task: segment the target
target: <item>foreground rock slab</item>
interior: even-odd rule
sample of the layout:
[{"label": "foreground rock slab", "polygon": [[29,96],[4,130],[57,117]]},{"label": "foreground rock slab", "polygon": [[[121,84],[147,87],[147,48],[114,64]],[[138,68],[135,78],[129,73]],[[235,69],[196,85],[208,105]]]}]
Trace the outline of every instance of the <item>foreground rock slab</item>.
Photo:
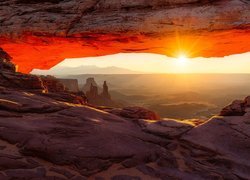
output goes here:
[{"label": "foreground rock slab", "polygon": [[189,142],[195,147],[203,148],[214,152],[218,156],[211,157],[208,160],[211,164],[220,165],[222,170],[223,169],[226,171],[227,168],[233,174],[242,179],[249,179],[250,173],[249,171],[250,167],[249,140],[250,142],[250,121],[249,117],[241,116],[243,117],[236,116],[232,117],[215,117],[206,123],[196,128],[194,128],[181,138]]},{"label": "foreground rock slab", "polygon": [[160,120],[137,119],[120,116],[89,106],[59,101],[52,98],[33,93],[1,87],[5,90],[0,92],[0,179],[11,179],[19,178],[28,179],[158,179],[195,179],[199,180],[208,179],[250,179],[249,168],[250,164],[249,147],[250,142],[249,119],[245,116],[223,117],[215,117],[203,124],[195,125],[196,123],[168,119]]}]

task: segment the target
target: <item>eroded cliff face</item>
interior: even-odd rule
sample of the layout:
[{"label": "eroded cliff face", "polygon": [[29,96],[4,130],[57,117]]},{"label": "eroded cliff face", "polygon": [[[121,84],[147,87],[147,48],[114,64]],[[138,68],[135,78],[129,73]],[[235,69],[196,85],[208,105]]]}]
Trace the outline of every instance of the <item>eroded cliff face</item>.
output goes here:
[{"label": "eroded cliff face", "polygon": [[[16,67],[11,61],[11,56],[2,49],[0,47],[0,91],[3,90],[2,94],[3,93],[8,93],[9,90],[12,89],[16,91],[26,91],[27,96],[33,96],[33,93],[37,94],[41,96],[49,97],[52,99],[68,103],[85,104],[85,101],[83,96],[79,94],[69,92],[65,87],[59,80],[52,76],[39,76],[17,72],[16,71]],[[4,100],[0,98],[0,112],[5,107],[1,106],[1,102],[4,101],[4,103],[11,104],[13,101]],[[13,96],[11,100],[15,100],[19,96]],[[15,110],[19,111],[18,106]],[[46,110],[46,106],[40,105],[43,106]],[[21,100],[24,102],[25,98]],[[14,106],[10,106],[10,110],[11,108]]]},{"label": "eroded cliff face", "polygon": [[176,1],[172,0],[126,0],[71,0],[67,1],[53,0],[40,1],[36,0],[8,0],[0,3],[0,46],[6,50],[13,58],[14,62],[19,65],[19,70],[23,72],[29,72],[34,68],[47,69],[55,65],[66,58],[94,56],[104,55],[122,52],[147,52],[164,54],[170,56],[178,56],[179,53],[184,53],[191,57],[201,56],[206,57],[223,56],[233,54],[248,52],[249,50],[248,40],[250,37],[250,3],[246,0],[221,0],[217,1],[207,0],[180,0]]}]

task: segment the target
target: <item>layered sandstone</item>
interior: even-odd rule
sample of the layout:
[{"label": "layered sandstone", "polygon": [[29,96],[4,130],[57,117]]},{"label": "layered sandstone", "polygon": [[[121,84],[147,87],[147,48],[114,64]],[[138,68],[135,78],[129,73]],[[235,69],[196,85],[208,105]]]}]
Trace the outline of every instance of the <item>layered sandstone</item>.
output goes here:
[{"label": "layered sandstone", "polygon": [[181,53],[184,53],[191,57],[202,56],[206,57],[219,56],[242,53],[249,51],[248,39],[250,38],[249,32],[250,12],[250,5],[248,0],[224,0],[214,1],[204,0],[200,1],[194,0],[182,1],[167,0],[159,1],[155,0],[149,1],[140,0],[130,1],[113,0],[109,1],[103,0],[76,0],[64,1],[50,0],[44,1],[22,0],[8,0],[0,2],[0,46],[7,50],[13,58],[14,62],[19,65],[19,70],[23,72],[29,72],[34,68],[47,69],[55,65],[66,58],[96,56],[124,52],[148,52],[164,54],[170,56],[177,56]]}]

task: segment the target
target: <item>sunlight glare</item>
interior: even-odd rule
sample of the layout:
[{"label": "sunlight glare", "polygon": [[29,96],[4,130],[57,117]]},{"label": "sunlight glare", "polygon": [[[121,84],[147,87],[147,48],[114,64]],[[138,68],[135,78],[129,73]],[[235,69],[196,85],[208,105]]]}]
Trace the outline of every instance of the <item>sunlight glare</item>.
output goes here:
[{"label": "sunlight glare", "polygon": [[179,61],[183,62],[187,61],[187,57],[184,55],[180,55],[178,58]]},{"label": "sunlight glare", "polygon": [[180,54],[177,59],[178,66],[179,65],[185,65],[187,63],[188,59],[185,54]]}]

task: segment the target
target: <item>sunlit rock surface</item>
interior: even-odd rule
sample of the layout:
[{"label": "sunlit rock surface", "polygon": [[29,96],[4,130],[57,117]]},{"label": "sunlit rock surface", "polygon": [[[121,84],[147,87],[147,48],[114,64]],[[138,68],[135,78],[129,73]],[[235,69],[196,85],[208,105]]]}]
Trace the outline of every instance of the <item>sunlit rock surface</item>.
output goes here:
[{"label": "sunlit rock surface", "polygon": [[250,179],[249,170],[250,166],[249,161],[249,120],[246,116],[222,117],[217,117],[197,126],[191,123],[168,119],[164,120],[154,120],[127,118],[109,113],[105,111],[78,104],[67,103],[33,93],[29,93],[23,90],[17,90],[1,87],[0,92],[0,179],[27,178],[34,178],[47,179],[51,178],[72,179],[77,178],[82,179],[93,178],[117,179],[124,177],[133,177],[137,179],[244,179]]},{"label": "sunlit rock surface", "polygon": [[47,69],[55,65],[66,58],[94,56],[104,55],[122,52],[147,52],[164,54],[170,56],[177,56],[181,53],[184,53],[191,57],[201,56],[206,57],[222,56],[247,52],[249,51],[249,46],[250,30],[249,26],[250,18],[250,3],[246,0],[221,0],[217,1],[201,0],[203,1],[191,0],[185,1],[181,0],[145,1],[141,0],[129,1],[113,0],[109,1],[103,0],[75,0],[65,1],[53,0],[43,1],[21,0],[8,0],[0,2],[0,45],[13,57],[13,61],[19,66],[19,71],[24,72],[29,72],[34,68]]}]

